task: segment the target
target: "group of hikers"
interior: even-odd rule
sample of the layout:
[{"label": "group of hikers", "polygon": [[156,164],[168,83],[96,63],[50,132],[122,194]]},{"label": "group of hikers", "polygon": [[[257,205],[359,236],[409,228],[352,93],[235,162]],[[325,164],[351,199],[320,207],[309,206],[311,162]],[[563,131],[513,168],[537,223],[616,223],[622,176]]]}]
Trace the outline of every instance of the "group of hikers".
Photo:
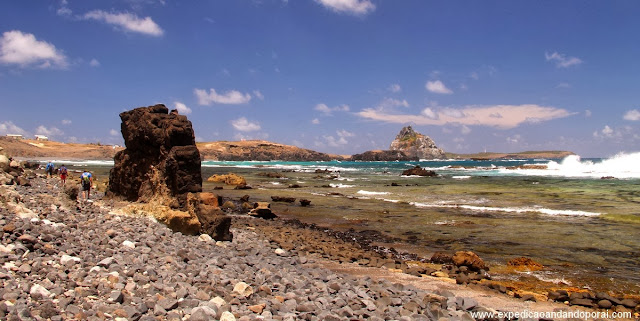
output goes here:
[{"label": "group of hikers", "polygon": [[[82,193],[85,201],[89,200],[91,188],[93,183],[93,179],[92,175],[89,171],[85,169],[81,175]],[[64,164],[63,164],[56,170],[60,178],[62,186],[66,185],[66,180],[68,175],[68,171]],[[45,167],[45,171],[48,178],[54,177],[55,167],[53,161],[49,161]]]}]

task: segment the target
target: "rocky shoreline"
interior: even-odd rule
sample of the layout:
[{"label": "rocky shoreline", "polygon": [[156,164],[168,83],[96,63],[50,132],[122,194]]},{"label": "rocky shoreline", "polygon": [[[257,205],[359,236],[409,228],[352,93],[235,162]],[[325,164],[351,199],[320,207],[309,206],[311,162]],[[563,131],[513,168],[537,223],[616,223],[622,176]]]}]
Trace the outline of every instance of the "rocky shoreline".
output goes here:
[{"label": "rocky shoreline", "polygon": [[[58,185],[58,179],[47,179],[36,175],[28,184],[3,186],[0,225],[3,229],[0,276],[0,319],[19,320],[117,319],[122,320],[340,320],[348,319],[395,320],[429,320],[433,319],[472,320],[470,312],[496,312],[505,308],[526,310],[534,307],[542,311],[557,311],[568,307],[551,303],[515,300],[481,289],[474,290],[435,278],[429,283],[409,274],[426,271],[412,270],[398,255],[347,241],[354,235],[337,235],[296,222],[270,221],[234,214],[232,228],[234,238],[232,242],[216,242],[205,235],[188,237],[148,218],[116,215],[113,210],[125,204],[102,199],[101,194],[94,195],[93,202],[81,203],[70,199]],[[367,261],[368,271],[356,273],[363,266],[358,259]],[[309,237],[315,237],[318,242],[308,242]],[[432,284],[431,288],[423,289],[426,284]]]},{"label": "rocky shoreline", "polygon": [[1,284],[0,319],[15,320],[66,320],[70,319],[171,320],[299,320],[388,319],[421,320],[445,318],[470,321],[469,310],[483,310],[475,300],[456,297],[447,293],[429,293],[416,288],[386,281],[375,281],[369,278],[359,279],[318,267],[316,255],[302,255],[298,249],[284,249],[249,228],[233,228],[234,242],[216,242],[205,236],[186,236],[148,218],[111,215],[115,203],[94,198],[94,202],[80,203],[66,201],[57,179],[33,178],[29,186],[6,186],[2,194],[12,194],[13,200],[27,208],[19,215],[5,205],[0,208],[0,224],[3,228],[0,276]]}]

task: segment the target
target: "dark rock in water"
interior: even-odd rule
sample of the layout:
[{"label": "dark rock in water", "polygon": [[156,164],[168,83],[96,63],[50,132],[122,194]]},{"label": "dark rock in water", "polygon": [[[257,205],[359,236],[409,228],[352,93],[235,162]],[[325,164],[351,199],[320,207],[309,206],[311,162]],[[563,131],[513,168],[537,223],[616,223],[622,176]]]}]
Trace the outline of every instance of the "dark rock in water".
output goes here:
[{"label": "dark rock in water", "polygon": [[190,192],[200,192],[202,188],[201,165],[200,154],[195,144],[194,134],[191,123],[186,116],[168,113],[168,108],[160,104],[152,106],[139,108],[119,114],[122,121],[121,130],[127,148],[114,155],[114,166],[110,173],[107,195],[121,196],[130,201],[141,201],[146,202],[152,199],[167,199],[167,203],[171,203],[170,198],[177,199],[180,206],[184,206],[186,202],[186,194]]},{"label": "dark rock in water", "polygon": [[309,206],[311,203],[311,201],[306,199],[300,199],[299,201],[301,206]]},{"label": "dark rock in water", "polygon": [[277,202],[284,202],[291,203],[295,202],[296,198],[290,197],[275,196],[271,196],[272,201]]},{"label": "dark rock in water", "polygon": [[236,186],[235,185],[234,190],[243,190],[252,189],[252,187],[248,185],[244,184],[241,184]]},{"label": "dark rock in water", "polygon": [[406,155],[403,151],[393,150],[376,150],[374,151],[367,151],[363,153],[359,154],[355,154],[351,156],[350,160],[353,161],[416,161],[420,159],[417,157],[410,157]]},{"label": "dark rock in water", "polygon": [[403,171],[402,174],[404,176],[424,176],[433,177],[437,176],[437,172],[430,170],[426,170],[420,167],[421,166],[415,166],[417,167]]}]

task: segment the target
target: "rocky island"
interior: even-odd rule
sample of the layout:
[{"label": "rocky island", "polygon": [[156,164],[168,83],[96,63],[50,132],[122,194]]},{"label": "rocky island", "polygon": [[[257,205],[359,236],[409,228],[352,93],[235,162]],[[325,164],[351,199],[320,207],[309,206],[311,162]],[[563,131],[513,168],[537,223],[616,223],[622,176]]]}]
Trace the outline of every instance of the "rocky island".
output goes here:
[{"label": "rocky island", "polygon": [[356,154],[351,157],[351,160],[362,161],[417,161],[421,159],[441,159],[446,158],[445,153],[441,148],[437,147],[435,143],[430,137],[417,132],[410,126],[402,128],[402,129],[390,145],[389,150],[378,150],[370,151],[360,154]]}]

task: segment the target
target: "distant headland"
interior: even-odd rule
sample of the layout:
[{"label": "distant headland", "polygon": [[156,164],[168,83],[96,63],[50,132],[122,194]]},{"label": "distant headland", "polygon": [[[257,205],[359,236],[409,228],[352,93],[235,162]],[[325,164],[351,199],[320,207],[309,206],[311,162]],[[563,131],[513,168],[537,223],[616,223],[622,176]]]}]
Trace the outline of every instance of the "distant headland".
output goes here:
[{"label": "distant headland", "polygon": [[[383,161],[416,161],[420,159],[468,159],[477,160],[500,159],[561,158],[575,154],[569,151],[528,151],[516,153],[485,152],[472,154],[462,154],[448,153],[437,147],[431,138],[416,132],[410,127],[404,127],[392,143],[390,150],[375,150],[353,155],[340,155],[324,153],[289,145],[261,140],[198,142],[197,146],[203,159],[217,161],[268,161],[272,160],[291,161],[325,161],[336,160]],[[82,144],[78,143],[65,143],[49,140],[45,141],[7,137],[0,137],[0,146],[9,154],[22,158],[51,158],[75,160],[98,160],[113,159],[114,155],[125,147],[115,145],[107,145],[99,143]]]}]

